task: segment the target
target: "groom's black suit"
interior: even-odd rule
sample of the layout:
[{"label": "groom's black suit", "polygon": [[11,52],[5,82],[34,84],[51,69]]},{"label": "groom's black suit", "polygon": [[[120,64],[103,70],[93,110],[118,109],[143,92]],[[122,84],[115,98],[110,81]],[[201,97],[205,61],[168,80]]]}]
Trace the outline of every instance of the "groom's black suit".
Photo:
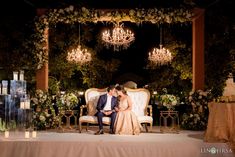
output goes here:
[{"label": "groom's black suit", "polygon": [[[98,121],[100,131],[101,129],[102,131],[103,127],[102,119],[105,115],[106,116],[103,112],[101,112],[104,108],[106,104],[107,100],[107,96],[108,98],[107,94],[102,95],[100,96],[97,104],[97,108],[96,108],[98,112],[96,114]],[[117,97],[112,96],[111,101],[111,108],[112,112],[111,115],[107,115],[110,117],[111,117],[110,131],[111,130],[113,130],[114,122],[115,122],[116,114],[115,108],[117,105],[118,104]]]}]

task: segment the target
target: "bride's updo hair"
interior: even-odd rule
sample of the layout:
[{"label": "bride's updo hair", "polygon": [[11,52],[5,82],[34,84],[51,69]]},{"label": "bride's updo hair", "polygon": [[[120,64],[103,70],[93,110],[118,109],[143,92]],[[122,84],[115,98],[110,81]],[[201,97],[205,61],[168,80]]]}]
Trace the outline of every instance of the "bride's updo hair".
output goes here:
[{"label": "bride's updo hair", "polygon": [[120,91],[124,94],[127,95],[127,93],[125,89],[124,90],[124,86],[120,85],[119,85],[114,88],[118,91]]}]

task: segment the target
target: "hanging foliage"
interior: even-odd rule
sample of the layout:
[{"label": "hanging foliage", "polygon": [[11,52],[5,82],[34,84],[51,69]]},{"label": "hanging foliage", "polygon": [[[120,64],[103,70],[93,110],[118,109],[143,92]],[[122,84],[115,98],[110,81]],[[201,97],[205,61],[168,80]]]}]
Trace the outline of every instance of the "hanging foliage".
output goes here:
[{"label": "hanging foliage", "polygon": [[77,23],[77,22],[81,23],[85,23],[92,22],[94,23],[106,21],[112,22],[116,22],[129,21],[135,23],[150,22],[154,24],[161,23],[185,23],[190,22],[193,15],[192,11],[190,9],[182,8],[177,9],[173,8],[163,8],[141,9],[135,8],[137,9],[123,10],[102,10],[88,9],[84,7],[79,9],[75,9],[73,5],[63,9],[56,9],[48,10],[48,12],[42,16],[35,18],[35,31],[30,40],[33,44],[32,52],[35,56],[34,60],[36,61],[37,65],[37,69],[41,69],[44,64],[48,60],[46,47],[47,41],[47,35],[44,31],[50,26],[60,22],[71,24]]}]

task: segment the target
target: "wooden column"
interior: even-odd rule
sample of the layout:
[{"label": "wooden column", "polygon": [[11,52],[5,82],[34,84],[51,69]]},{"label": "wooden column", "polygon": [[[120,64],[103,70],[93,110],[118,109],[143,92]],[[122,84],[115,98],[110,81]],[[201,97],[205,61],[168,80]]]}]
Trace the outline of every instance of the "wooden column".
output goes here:
[{"label": "wooden column", "polygon": [[[37,70],[36,75],[36,89],[40,89],[44,91],[47,91],[48,89],[48,73],[49,75],[48,68],[48,62],[46,62],[42,68]],[[44,45],[46,50],[46,55],[49,56],[49,33],[48,35],[49,28],[46,28],[44,31],[44,36],[46,40],[46,44]],[[37,12],[38,16],[40,16],[44,14],[46,10],[44,9],[38,9]]]},{"label": "wooden column", "polygon": [[192,21],[192,34],[193,56],[192,60],[193,76],[192,81],[193,79],[193,87],[192,85],[193,90],[199,90],[199,89],[203,90],[204,88],[205,77],[204,62],[204,9],[200,9],[198,8],[194,10],[194,12],[195,16]]}]

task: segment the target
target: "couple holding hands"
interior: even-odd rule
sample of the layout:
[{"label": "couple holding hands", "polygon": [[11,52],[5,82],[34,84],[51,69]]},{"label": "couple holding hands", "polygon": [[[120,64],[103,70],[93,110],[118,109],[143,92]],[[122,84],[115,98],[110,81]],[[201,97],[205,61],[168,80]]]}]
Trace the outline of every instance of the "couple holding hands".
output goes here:
[{"label": "couple holding hands", "polygon": [[[108,133],[113,134],[133,135],[137,135],[140,134],[141,129],[141,125],[140,125],[134,112],[132,112],[132,101],[130,97],[127,94],[123,86],[118,86],[110,85],[107,90],[107,94],[101,95],[99,98],[97,105],[97,111],[96,115],[98,120],[99,130],[99,131],[95,133],[97,135],[104,134],[103,127],[102,118],[105,116],[111,117],[110,132]],[[117,92],[118,97],[115,97],[115,96]]]}]

